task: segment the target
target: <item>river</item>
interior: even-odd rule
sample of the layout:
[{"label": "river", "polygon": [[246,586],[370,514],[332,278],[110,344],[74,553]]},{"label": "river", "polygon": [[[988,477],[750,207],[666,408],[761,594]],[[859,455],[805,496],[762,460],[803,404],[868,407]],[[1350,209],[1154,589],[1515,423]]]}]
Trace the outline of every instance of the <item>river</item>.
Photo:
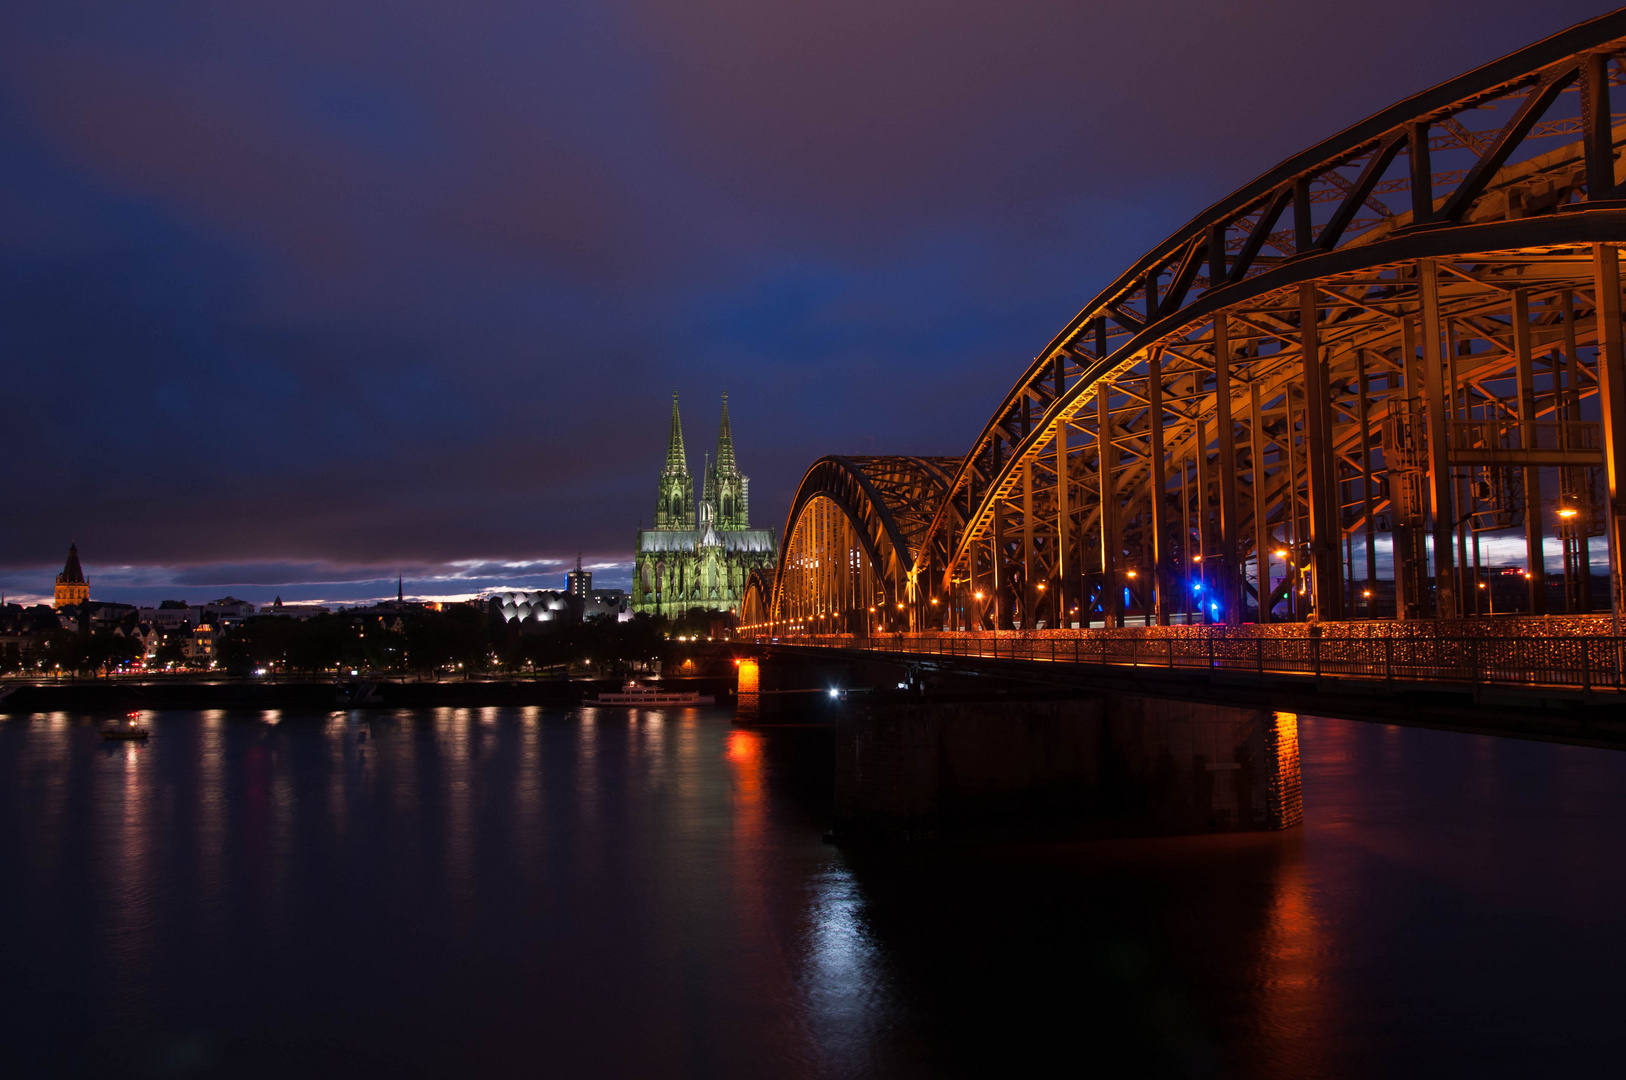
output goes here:
[{"label": "river", "polygon": [[1615,1075],[1626,1008],[1626,753],[1301,717],[1306,824],[1283,834],[936,849],[845,850],[827,843],[832,742],[824,728],[734,728],[727,710],[437,710],[308,715],[171,711],[147,715],[149,743],[102,743],[93,717],[53,713],[0,720],[0,1075],[19,1076],[900,1077],[1062,1074],[1285,1077]]}]

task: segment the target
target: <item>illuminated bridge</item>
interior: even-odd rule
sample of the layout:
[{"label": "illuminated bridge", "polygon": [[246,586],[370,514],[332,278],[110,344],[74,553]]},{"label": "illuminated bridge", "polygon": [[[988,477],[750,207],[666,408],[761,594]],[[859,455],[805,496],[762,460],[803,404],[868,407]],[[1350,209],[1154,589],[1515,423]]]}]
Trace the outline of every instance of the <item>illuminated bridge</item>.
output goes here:
[{"label": "illuminated bridge", "polygon": [[1621,686],[1622,469],[1626,467],[1626,387],[1619,246],[1626,243],[1626,115],[1610,105],[1626,96],[1626,10],[1594,19],[1403,101],[1288,159],[1179,227],[1088,302],[1030,362],[962,457],[823,457],[807,472],[787,519],[778,570],[753,578],[742,609],[742,636],[853,648],[1141,666],[1298,672],[1366,679],[1535,683],[1598,690]]}]

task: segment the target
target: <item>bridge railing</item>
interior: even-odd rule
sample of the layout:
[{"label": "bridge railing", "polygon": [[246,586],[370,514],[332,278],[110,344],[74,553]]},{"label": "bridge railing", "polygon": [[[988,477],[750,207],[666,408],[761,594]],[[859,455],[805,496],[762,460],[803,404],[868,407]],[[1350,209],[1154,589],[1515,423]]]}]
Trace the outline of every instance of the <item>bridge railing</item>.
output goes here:
[{"label": "bridge railing", "polygon": [[867,636],[817,635],[751,639],[761,644],[776,643],[909,654],[1055,663],[1085,666],[1297,675],[1326,679],[1378,680],[1387,682],[1546,687],[1587,691],[1622,691],[1626,636],[1534,637],[1315,637],[1272,638],[1216,635],[1152,637],[905,634]]}]

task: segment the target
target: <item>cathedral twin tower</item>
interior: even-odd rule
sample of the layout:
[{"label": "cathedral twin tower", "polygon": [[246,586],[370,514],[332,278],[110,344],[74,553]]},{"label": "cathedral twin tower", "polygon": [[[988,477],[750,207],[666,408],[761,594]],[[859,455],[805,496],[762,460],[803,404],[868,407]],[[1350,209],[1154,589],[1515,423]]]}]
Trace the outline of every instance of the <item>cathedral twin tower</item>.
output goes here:
[{"label": "cathedral twin tower", "polygon": [[776,566],[778,544],[773,530],[749,528],[749,479],[739,470],[734,450],[725,393],[716,456],[705,467],[700,501],[696,504],[693,481],[688,468],[676,393],[674,393],[667,457],[659,479],[654,528],[639,528],[634,568],[633,609],[675,617],[692,608],[737,611],[751,570]]}]

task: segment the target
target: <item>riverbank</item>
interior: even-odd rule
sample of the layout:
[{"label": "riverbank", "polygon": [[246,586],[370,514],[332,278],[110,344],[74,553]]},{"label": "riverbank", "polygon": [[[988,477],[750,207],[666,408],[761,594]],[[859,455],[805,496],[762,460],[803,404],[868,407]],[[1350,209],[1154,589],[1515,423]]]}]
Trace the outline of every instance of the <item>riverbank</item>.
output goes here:
[{"label": "riverbank", "polygon": [[[542,705],[556,707],[578,705],[584,698],[621,688],[622,679],[467,679],[417,682],[355,678],[341,680],[191,679],[184,678],[13,681],[0,685],[0,715],[61,711],[125,711],[137,709],[265,709],[324,710],[352,708],[480,707]],[[732,702],[734,680],[724,677],[663,678],[663,688],[714,695],[720,703]]]}]

